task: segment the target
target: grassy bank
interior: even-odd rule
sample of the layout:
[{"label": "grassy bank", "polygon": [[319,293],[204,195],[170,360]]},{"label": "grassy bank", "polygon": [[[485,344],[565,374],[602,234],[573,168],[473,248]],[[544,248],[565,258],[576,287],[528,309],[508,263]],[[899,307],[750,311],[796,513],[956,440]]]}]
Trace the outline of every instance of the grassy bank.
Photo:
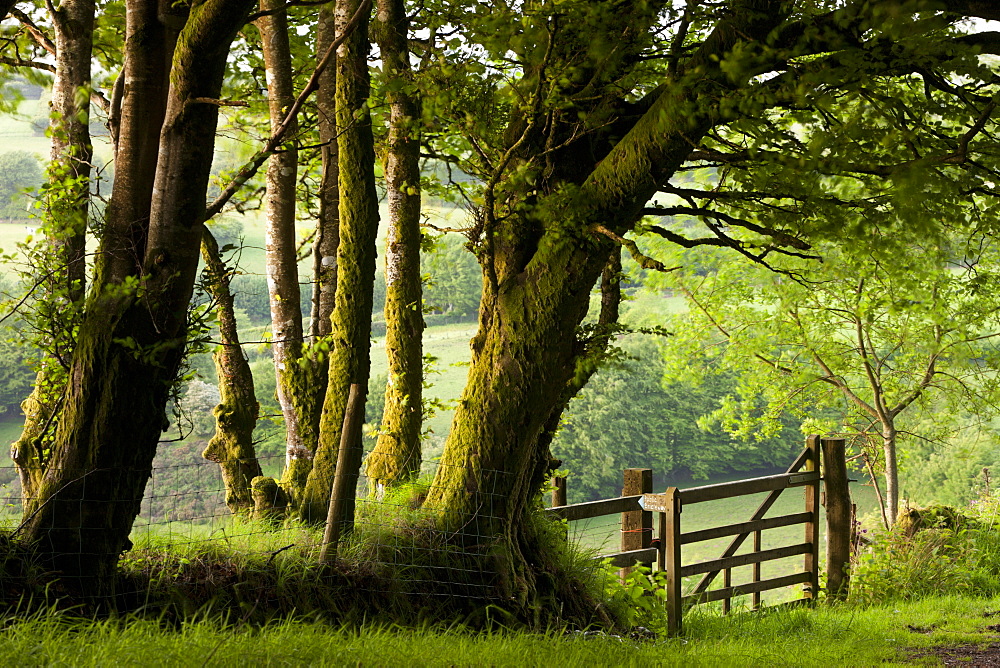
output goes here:
[{"label": "grassy bank", "polygon": [[986,643],[995,638],[993,615],[1000,609],[1000,599],[944,597],[897,605],[861,609],[848,607],[787,610],[768,614],[744,613],[723,618],[709,614],[691,615],[683,638],[635,639],[573,632],[544,634],[512,633],[473,634],[457,629],[409,629],[366,626],[360,629],[338,628],[312,622],[282,621],[258,629],[198,620],[174,627],[153,621],[121,621],[81,622],[64,615],[46,615],[6,625],[0,633],[0,650],[12,665],[33,666],[266,666],[326,665],[331,666],[532,666],[545,665],[578,666],[610,665],[621,666],[828,666],[911,665],[920,654],[935,646]]}]

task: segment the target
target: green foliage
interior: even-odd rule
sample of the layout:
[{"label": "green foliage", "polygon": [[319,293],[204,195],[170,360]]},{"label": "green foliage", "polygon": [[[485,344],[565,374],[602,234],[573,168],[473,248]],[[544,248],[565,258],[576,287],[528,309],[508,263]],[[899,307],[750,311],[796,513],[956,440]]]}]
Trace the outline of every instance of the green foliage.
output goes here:
[{"label": "green foliage", "polygon": [[270,309],[267,282],[263,275],[253,274],[238,274],[231,280],[231,287],[235,307],[244,311],[250,319],[252,324],[261,324],[270,322]]},{"label": "green foliage", "polygon": [[[933,439],[909,439],[901,451],[903,496],[912,503],[921,504],[943,503],[954,506],[964,506],[979,499],[983,491],[983,471],[988,477],[994,469],[1000,472],[1000,439],[995,422],[980,425],[971,420],[962,428],[954,428]],[[948,426],[946,414],[936,413],[926,419],[935,421],[938,428]],[[932,427],[921,423],[916,433],[932,433]]]},{"label": "green foliage", "polygon": [[997,516],[996,502],[984,505],[978,514],[980,523],[929,527],[910,535],[900,527],[878,536],[855,559],[851,569],[850,601],[870,605],[899,600],[916,600],[933,596],[945,591],[974,596],[994,596],[1000,593],[1000,537],[996,530]]},{"label": "green foliage", "polygon": [[24,191],[39,187],[43,180],[43,173],[41,165],[37,157],[25,151],[12,151],[0,154],[0,217],[20,221],[31,217],[31,209],[34,202]]},{"label": "green foliage", "polygon": [[749,471],[786,465],[801,447],[801,438],[788,417],[782,417],[781,428],[776,435],[761,439],[736,439],[724,433],[699,427],[700,418],[718,409],[721,402],[736,390],[737,378],[727,373],[709,373],[696,381],[663,379],[664,365],[658,347],[648,340],[625,345],[631,360],[601,368],[572,402],[563,419],[563,424],[552,445],[553,453],[570,472],[569,491],[572,502],[616,496],[620,493],[622,469],[630,467],[652,467],[657,479],[686,474],[702,478],[727,471]]},{"label": "green foliage", "polygon": [[476,317],[482,292],[482,273],[473,255],[466,249],[464,240],[456,234],[448,234],[441,237],[436,243],[432,252],[423,254],[421,270],[426,274],[423,293],[425,308],[430,314],[445,314],[458,319],[451,321],[470,320]]}]

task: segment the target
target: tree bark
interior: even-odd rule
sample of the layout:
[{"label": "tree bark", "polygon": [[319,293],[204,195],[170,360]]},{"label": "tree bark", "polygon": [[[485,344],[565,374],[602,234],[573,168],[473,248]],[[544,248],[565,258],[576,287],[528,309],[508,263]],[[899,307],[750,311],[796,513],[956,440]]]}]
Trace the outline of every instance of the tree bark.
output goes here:
[{"label": "tree bark", "polygon": [[[314,342],[331,333],[331,316],[334,308],[337,279],[337,249],[339,245],[339,212],[338,151],[336,113],[336,76],[337,68],[335,64],[322,72],[316,93],[317,121],[321,144],[322,172],[319,196],[319,217],[313,255],[313,291],[310,333]],[[319,13],[316,40],[318,57],[322,57],[336,37],[336,24],[332,3],[322,5]],[[324,376],[321,393],[325,394],[326,380]]]},{"label": "tree bark", "polygon": [[240,344],[230,283],[231,274],[220,257],[218,244],[211,232],[205,229],[202,245],[208,289],[215,302],[221,341],[213,356],[219,384],[220,402],[213,410],[216,421],[216,432],[203,453],[204,458],[219,464],[226,492],[226,503],[232,513],[248,512],[255,504],[251,488],[252,480],[262,474],[253,443],[253,434],[259,414],[259,406],[255,394],[252,372]]},{"label": "tree bark", "polygon": [[85,241],[89,207],[91,166],[93,154],[89,129],[91,70],[95,7],[95,0],[63,0],[52,14],[56,49],[56,75],[52,93],[52,115],[54,119],[52,134],[50,181],[57,194],[47,202],[49,221],[57,243],[62,248],[61,258],[65,265],[62,291],[72,303],[81,303],[84,294],[86,274]]},{"label": "tree bark", "polygon": [[[116,560],[129,545],[128,537],[138,511],[161,431],[165,426],[165,408],[171,384],[175,382],[186,339],[186,312],[197,270],[208,180],[212,159],[218,110],[215,105],[198,102],[198,98],[219,98],[230,44],[252,6],[250,1],[209,0],[193,7],[174,50],[166,111],[160,137],[156,176],[149,212],[149,231],[140,280],[115,283],[107,273],[92,287],[70,368],[65,401],[58,417],[50,464],[39,487],[40,502],[19,528],[50,568],[61,572],[68,583],[86,596],[105,596],[112,592]],[[145,34],[130,34],[128,59],[141,57]],[[130,141],[123,116],[122,137],[127,145]],[[167,46],[161,37],[153,47]]]},{"label": "tree bark", "polygon": [[[356,384],[366,388],[370,371],[370,342],[372,295],[375,267],[375,241],[379,219],[377,195],[374,180],[374,148],[370,114],[367,102],[369,95],[369,80],[367,67],[368,41],[368,19],[367,15],[337,51],[336,107],[339,159],[340,164],[350,164],[352,168],[339,170],[340,243],[337,254],[338,275],[335,307],[331,318],[332,322],[329,378],[320,426],[319,440],[300,512],[303,520],[320,523],[326,516],[350,384]],[[336,10],[338,34],[362,4],[362,0],[338,0]]]},{"label": "tree bark", "polygon": [[11,457],[18,469],[22,488],[22,507],[27,514],[34,510],[39,486],[51,452],[51,426],[67,380],[64,368],[72,353],[73,339],[71,334],[83,302],[86,278],[85,238],[89,212],[91,166],[93,153],[89,129],[91,66],[95,5],[94,0],[65,0],[51,12],[55,33],[56,63],[50,114],[54,117],[49,172],[49,187],[45,199],[44,230],[52,250],[51,267],[40,267],[38,271],[50,273],[43,285],[45,297],[51,304],[51,318],[61,320],[61,325],[51,327],[50,358],[38,375],[32,392],[22,405],[26,420],[21,434],[11,449]]},{"label": "tree bark", "polygon": [[885,505],[886,517],[891,527],[895,524],[898,516],[899,504],[899,486],[898,463],[896,447],[897,431],[893,422],[883,422],[882,433],[886,488],[885,493]]},{"label": "tree bark", "polygon": [[379,0],[376,27],[386,81],[391,82],[387,94],[390,109],[388,142],[384,166],[389,210],[389,224],[386,243],[385,349],[388,360],[388,380],[385,393],[385,405],[376,446],[367,459],[366,469],[370,485],[378,486],[412,479],[419,473],[421,456],[420,441],[423,379],[422,338],[424,328],[420,266],[420,229],[419,102],[415,93],[407,43],[409,26],[402,0]]},{"label": "tree bark", "polygon": [[[302,433],[309,426],[302,424],[302,416],[296,405],[296,395],[301,391],[303,332],[296,252],[295,220],[298,153],[294,143],[297,125],[294,121],[287,131],[291,138],[281,150],[270,157],[266,174],[265,212],[266,268],[272,326],[272,351],[277,383],[276,393],[282,412],[286,433],[286,473],[284,482],[293,499],[300,497],[304,482],[303,469],[308,470],[312,452]],[[272,13],[257,20],[256,24],[261,35],[266,73],[270,119],[272,134],[280,127],[294,99],[291,56],[287,17],[282,0],[261,0],[260,9]]]}]

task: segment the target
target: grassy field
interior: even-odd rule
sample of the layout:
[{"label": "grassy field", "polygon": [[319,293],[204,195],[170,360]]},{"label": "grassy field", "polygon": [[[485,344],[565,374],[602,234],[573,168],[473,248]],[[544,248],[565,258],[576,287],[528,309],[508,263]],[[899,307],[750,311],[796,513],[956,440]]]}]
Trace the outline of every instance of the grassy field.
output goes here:
[{"label": "grassy field", "polygon": [[509,667],[556,665],[568,668],[579,666],[887,666],[935,663],[934,647],[963,645],[984,646],[996,639],[990,624],[1000,604],[998,599],[944,597],[870,608],[836,607],[736,614],[725,618],[710,614],[689,614],[683,637],[636,640],[615,635],[555,631],[547,634],[503,632],[473,634],[458,627],[413,629],[371,626],[348,628],[298,621],[280,621],[261,628],[196,621],[175,625],[150,621],[78,621],[59,613],[6,623],[0,633],[0,650],[12,666],[134,667],[243,666],[484,666]]}]

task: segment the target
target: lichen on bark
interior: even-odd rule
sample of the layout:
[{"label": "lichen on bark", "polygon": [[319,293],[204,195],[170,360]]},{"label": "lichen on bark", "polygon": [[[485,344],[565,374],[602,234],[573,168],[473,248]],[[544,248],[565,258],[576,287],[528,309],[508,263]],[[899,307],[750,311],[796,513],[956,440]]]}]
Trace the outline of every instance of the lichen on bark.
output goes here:
[{"label": "lichen on bark", "polygon": [[[320,424],[319,440],[300,509],[301,518],[310,522],[323,521],[327,513],[349,388],[354,383],[366,388],[370,371],[370,338],[375,262],[375,242],[379,220],[378,201],[374,178],[374,145],[368,101],[370,91],[367,62],[370,45],[368,41],[368,21],[367,16],[341,45],[337,53],[336,102],[339,160],[340,164],[350,164],[352,169],[339,169],[340,244],[338,248],[338,270],[336,300],[331,325],[328,382]],[[338,0],[336,10],[338,27],[345,25],[363,3],[358,0]]]},{"label": "lichen on bark", "polygon": [[250,511],[254,504],[250,488],[251,480],[262,474],[253,443],[253,433],[258,418],[259,406],[255,394],[252,373],[240,344],[230,283],[230,272],[221,259],[217,242],[211,232],[206,229],[202,244],[206,267],[206,283],[216,305],[221,341],[213,356],[219,385],[220,403],[212,409],[216,422],[216,431],[203,453],[204,458],[219,464],[226,492],[226,504],[233,513]]},{"label": "lichen on bark", "polygon": [[385,265],[386,285],[385,317],[386,327],[385,348],[388,361],[388,381],[386,386],[384,409],[375,447],[366,460],[366,470],[370,487],[412,480],[420,470],[423,374],[422,337],[424,329],[420,267],[420,233],[419,101],[413,87],[407,44],[408,22],[402,0],[379,0],[377,25],[385,78],[389,81],[387,96],[390,108],[389,133],[384,164],[389,212]]}]

